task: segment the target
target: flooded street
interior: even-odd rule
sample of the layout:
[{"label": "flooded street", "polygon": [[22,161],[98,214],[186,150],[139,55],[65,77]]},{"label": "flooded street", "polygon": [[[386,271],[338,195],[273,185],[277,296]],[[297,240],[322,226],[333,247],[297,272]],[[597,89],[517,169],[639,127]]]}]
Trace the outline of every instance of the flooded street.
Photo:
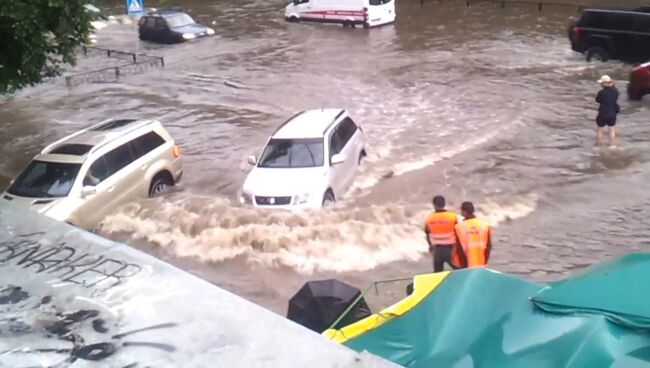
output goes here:
[{"label": "flooded street", "polygon": [[[650,100],[629,102],[624,92],[631,66],[615,62],[589,64],[570,48],[566,33],[570,19],[578,15],[575,8],[513,5],[504,8],[488,3],[469,6],[456,2],[418,4],[415,0],[397,1],[397,23],[371,30],[287,23],[282,18],[284,1],[232,0],[213,4],[197,0],[176,3],[216,30],[217,36],[175,46],[161,46],[140,42],[142,52],[165,57],[165,68],[123,78],[120,82],[87,84],[68,91],[62,78],[0,100],[0,186],[2,190],[45,144],[108,117],[159,118],[181,146],[185,173],[181,184],[165,197],[129,204],[95,229],[101,235],[131,244],[277,312],[284,313],[287,300],[306,280],[334,276],[362,288],[375,280],[409,276],[432,270],[422,227],[433,194],[444,194],[455,210],[463,200],[472,200],[495,227],[491,268],[539,280],[552,280],[598,261],[635,250],[650,250],[649,220],[650,216]],[[367,132],[369,154],[351,190],[334,208],[319,212],[293,213],[260,211],[238,205],[238,192],[249,168],[245,157],[258,152],[276,127],[298,111],[322,107],[346,107]],[[594,148],[597,80],[605,72],[616,80],[619,90],[621,142],[618,149]],[[137,36],[134,25],[112,24],[98,32],[98,46],[134,50]],[[115,15],[123,11],[123,2],[110,2]],[[81,58],[79,69],[92,65],[93,60]]]}]

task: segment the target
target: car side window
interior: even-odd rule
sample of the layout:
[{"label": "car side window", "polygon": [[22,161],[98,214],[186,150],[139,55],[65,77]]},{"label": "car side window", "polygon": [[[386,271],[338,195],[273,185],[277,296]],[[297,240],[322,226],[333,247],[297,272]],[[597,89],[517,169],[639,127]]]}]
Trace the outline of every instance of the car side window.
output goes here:
[{"label": "car side window", "polygon": [[152,29],[156,28],[155,27],[156,19],[153,17],[147,17],[146,20],[145,24],[145,28]]},{"label": "car side window", "polygon": [[105,160],[104,155],[98,159],[90,166],[88,171],[83,181],[83,186],[95,186],[100,183],[110,175],[108,167]]},{"label": "car side window", "polygon": [[340,126],[339,126],[331,133],[330,138],[330,143],[329,156],[330,160],[336,154],[340,153],[340,152],[344,146],[344,145],[341,144],[341,140],[339,134]]},{"label": "car side window", "polygon": [[634,25],[635,31],[645,33],[650,33],[650,15],[638,15],[635,20],[635,24]]},{"label": "car side window", "polygon": [[608,28],[615,30],[634,31],[634,22],[635,20],[633,15],[627,14],[614,13],[608,20]]},{"label": "car side window", "polygon": [[584,26],[588,28],[608,28],[608,14],[603,12],[589,12],[585,14],[585,22]]},{"label": "car side window", "polygon": [[128,142],[116,148],[105,155],[106,163],[108,167],[108,175],[107,177],[112,175],[128,165],[135,160],[135,158],[131,151]]},{"label": "car side window", "polygon": [[164,19],[160,18],[156,18],[155,21],[155,28],[159,30],[162,29],[167,29],[167,25]]},{"label": "car side window", "polygon": [[343,120],[339,126],[338,130],[340,131],[339,136],[341,143],[341,147],[345,147],[349,141],[356,132],[358,128],[351,118],[348,117]]},{"label": "car side window", "polygon": [[136,160],[157,148],[165,143],[165,140],[156,133],[152,131],[137,138],[131,141],[131,147]]}]

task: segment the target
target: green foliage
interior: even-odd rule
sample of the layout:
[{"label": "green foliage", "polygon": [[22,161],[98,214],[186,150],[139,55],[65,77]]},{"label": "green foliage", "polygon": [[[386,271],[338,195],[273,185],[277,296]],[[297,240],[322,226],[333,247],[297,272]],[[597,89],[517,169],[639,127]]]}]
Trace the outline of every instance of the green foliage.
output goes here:
[{"label": "green foliage", "polygon": [[92,29],[91,22],[96,15],[85,8],[86,4],[93,3],[95,0],[0,0],[0,94],[9,93],[25,86],[39,83],[45,78],[61,74],[61,67],[66,64],[76,64],[75,47],[87,43]]}]

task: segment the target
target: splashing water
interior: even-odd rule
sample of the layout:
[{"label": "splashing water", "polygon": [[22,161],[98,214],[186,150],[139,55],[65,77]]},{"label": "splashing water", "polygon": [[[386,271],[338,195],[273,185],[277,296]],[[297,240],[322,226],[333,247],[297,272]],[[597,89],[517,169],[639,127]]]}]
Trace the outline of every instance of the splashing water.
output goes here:
[{"label": "splashing water", "polygon": [[[287,266],[301,273],[310,273],[320,270],[340,272],[370,270],[380,265],[403,260],[414,261],[423,256],[427,248],[421,229],[428,210],[423,208],[414,209],[398,204],[360,208],[348,208],[336,207],[330,210],[305,212],[269,211],[236,206],[226,199],[210,197],[192,196],[173,202],[162,200],[149,200],[128,204],[117,213],[106,218],[99,228],[101,234],[108,236],[120,233],[155,244],[176,256],[197,258],[204,262],[222,262],[243,256],[248,262],[269,267],[278,266]],[[495,202],[488,202],[480,207],[483,213],[494,225],[504,220],[526,216],[535,209],[534,200],[528,200],[507,205],[500,205]]]}]

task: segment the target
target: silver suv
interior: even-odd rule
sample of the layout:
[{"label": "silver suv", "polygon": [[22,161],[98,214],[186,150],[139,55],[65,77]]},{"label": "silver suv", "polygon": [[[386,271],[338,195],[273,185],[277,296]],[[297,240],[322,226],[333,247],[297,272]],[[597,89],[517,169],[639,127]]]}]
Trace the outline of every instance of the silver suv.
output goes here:
[{"label": "silver suv", "polygon": [[21,172],[2,196],[6,200],[35,210],[50,217],[87,229],[93,228],[108,214],[121,205],[137,198],[157,195],[167,186],[176,185],[183,173],[179,157],[180,151],[172,138],[159,121],[123,119],[104,121],[66,137],[48,146]]}]

